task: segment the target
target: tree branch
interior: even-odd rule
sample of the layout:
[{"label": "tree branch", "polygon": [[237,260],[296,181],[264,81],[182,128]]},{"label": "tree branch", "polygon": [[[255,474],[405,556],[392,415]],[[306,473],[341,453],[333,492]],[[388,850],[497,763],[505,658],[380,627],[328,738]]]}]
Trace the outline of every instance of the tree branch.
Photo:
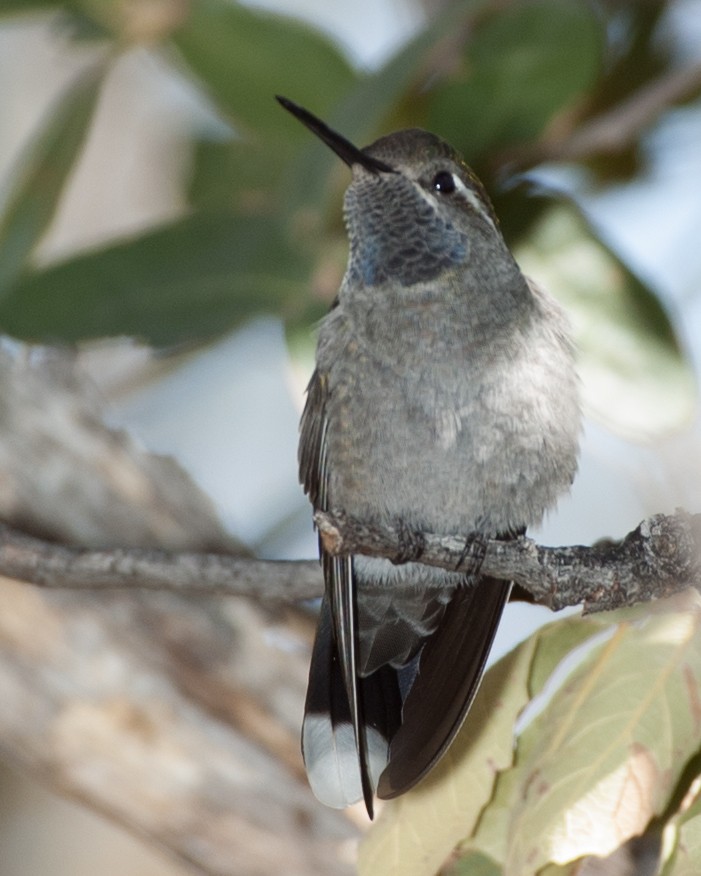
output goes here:
[{"label": "tree branch", "polygon": [[695,97],[701,89],[701,64],[695,63],[668,72],[644,86],[608,111],[570,127],[577,120],[564,121],[537,143],[505,152],[501,160],[523,167],[531,166],[546,161],[582,161],[597,155],[620,152],[638,142],[642,132],[669,108]]},{"label": "tree branch", "polygon": [[133,588],[191,594],[192,592],[251,597],[264,601],[288,603],[319,596],[322,590],[322,581],[318,563],[314,561],[266,561],[226,554],[129,547],[93,550],[58,544],[31,536],[0,523],[0,575],[30,583],[46,589],[85,589],[89,591]]},{"label": "tree branch", "polygon": [[[621,541],[601,541],[593,546],[543,547],[524,537],[509,541],[489,540],[481,570],[489,576],[518,583],[531,594],[536,602],[557,610],[582,603],[586,612],[603,611],[667,596],[692,586],[701,587],[701,514],[693,515],[679,509],[675,515],[656,514],[644,521]],[[317,513],[315,518],[326,549],[335,554],[359,552],[367,555],[407,559],[405,527],[370,527],[342,515]],[[413,558],[425,564],[470,573],[471,559],[465,556],[465,539],[428,533],[414,533],[413,538],[416,550]]]},{"label": "tree branch", "polygon": [[[653,515],[620,541],[604,541],[591,546],[543,547],[524,537],[511,541],[489,540],[481,571],[502,580],[514,580],[533,595],[535,601],[554,610],[583,603],[586,612],[602,611],[670,595],[688,587],[701,587],[701,516],[679,511],[674,515]],[[287,603],[319,596],[322,591],[321,575],[316,561],[267,561],[216,554],[131,548],[88,550],[49,543],[1,525],[0,530],[0,574],[46,588],[75,589],[149,589],[183,593],[204,592],[255,598],[262,601]],[[471,559],[464,556],[465,539],[431,533],[411,533],[408,554],[406,527],[372,527],[344,515],[318,512],[315,518],[327,551],[337,554],[358,553],[404,561],[408,559],[451,570],[470,572]]]},{"label": "tree branch", "polygon": [[701,64],[695,63],[669,72],[641,88],[626,100],[616,106],[611,110],[588,121],[564,140],[544,144],[545,156],[550,159],[571,160],[581,160],[597,154],[619,151],[638,141],[642,132],[659,116],[672,106],[695,97],[701,88]]}]

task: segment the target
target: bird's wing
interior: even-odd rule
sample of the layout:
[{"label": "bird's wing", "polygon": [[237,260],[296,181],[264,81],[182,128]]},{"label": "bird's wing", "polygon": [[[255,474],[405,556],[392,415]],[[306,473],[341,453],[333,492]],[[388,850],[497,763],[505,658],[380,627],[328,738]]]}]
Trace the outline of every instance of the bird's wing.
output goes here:
[{"label": "bird's wing", "polygon": [[[374,788],[387,761],[389,743],[400,722],[401,700],[395,671],[388,666],[366,678],[361,678],[358,669],[358,638],[355,581],[352,558],[328,556],[320,543],[320,553],[325,582],[325,591],[311,663],[302,735],[303,756],[310,783],[316,796],[327,805],[342,808],[362,797],[372,817]],[[327,443],[328,421],[326,413],[327,385],[324,375],[315,370],[309,385],[306,406],[302,417],[299,453],[300,478],[315,508],[327,511],[328,473]]]},{"label": "bird's wing", "polygon": [[511,588],[511,583],[480,576],[475,582],[458,586],[436,630],[427,640],[420,654],[418,672],[404,703],[401,726],[392,739],[388,764],[380,778],[377,790],[378,796],[385,799],[395,797],[410,789],[424,777],[443,755],[463,723],[477,691],[498,625]]},{"label": "bird's wing", "polygon": [[315,370],[308,385],[306,402],[300,425],[300,438],[298,449],[299,476],[305,492],[316,509],[325,510],[328,479],[327,468],[327,444],[326,440],[328,425],[326,412],[327,382],[325,376]]}]

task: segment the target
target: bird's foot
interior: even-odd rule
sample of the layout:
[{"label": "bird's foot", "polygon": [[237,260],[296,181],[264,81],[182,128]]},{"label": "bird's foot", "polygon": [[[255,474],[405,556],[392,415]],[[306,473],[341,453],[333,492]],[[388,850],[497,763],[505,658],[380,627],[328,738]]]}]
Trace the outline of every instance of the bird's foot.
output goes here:
[{"label": "bird's foot", "polygon": [[455,568],[460,571],[470,575],[477,575],[479,572],[486,554],[489,540],[487,536],[478,532],[472,532],[466,537],[465,544]]},{"label": "bird's foot", "polygon": [[419,531],[413,530],[404,520],[398,519],[395,524],[399,546],[399,550],[391,560],[392,564],[399,565],[414,561],[418,561],[421,557],[425,548],[425,540],[423,534]]}]

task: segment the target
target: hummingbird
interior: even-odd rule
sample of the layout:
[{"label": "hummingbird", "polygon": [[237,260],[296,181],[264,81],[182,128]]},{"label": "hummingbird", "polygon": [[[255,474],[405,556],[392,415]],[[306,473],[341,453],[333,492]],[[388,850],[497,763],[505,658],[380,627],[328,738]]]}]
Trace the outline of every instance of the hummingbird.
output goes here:
[{"label": "hummingbird", "polygon": [[[301,421],[298,458],[300,479],[314,509],[342,512],[370,524],[397,526],[406,533],[428,531],[464,537],[466,546],[514,538],[536,525],[569,487],[576,473],[581,416],[573,348],[566,319],[557,302],[522,274],[503,237],[485,188],[457,151],[434,134],[418,129],[399,130],[360,149],[289,98],[276,99],[350,167],[351,179],[343,204],[349,243],[348,264],[337,296],[319,329],[316,360]],[[319,545],[325,587],[312,654],[302,733],[302,751],[310,786],[320,802],[339,809],[362,799],[372,819],[374,798],[394,798],[418,784],[444,754],[466,717],[477,690],[512,584],[480,574],[479,549],[470,574],[424,566],[414,558],[402,564],[364,556],[331,556]]]}]

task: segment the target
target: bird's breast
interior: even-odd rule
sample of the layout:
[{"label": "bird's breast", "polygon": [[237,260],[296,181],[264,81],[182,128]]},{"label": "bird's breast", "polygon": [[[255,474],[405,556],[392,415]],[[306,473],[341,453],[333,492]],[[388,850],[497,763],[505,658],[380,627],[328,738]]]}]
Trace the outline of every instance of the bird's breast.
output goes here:
[{"label": "bird's breast", "polygon": [[379,345],[350,332],[329,358],[329,388],[327,451],[330,505],[362,519],[401,520],[416,527],[460,534],[472,531],[502,532],[536,523],[571,482],[575,469],[579,421],[576,384],[569,350],[552,332],[540,331],[535,339],[522,332],[492,338],[491,343],[470,343],[467,337],[451,343],[427,329],[426,336],[413,332],[411,347],[390,335]]}]

